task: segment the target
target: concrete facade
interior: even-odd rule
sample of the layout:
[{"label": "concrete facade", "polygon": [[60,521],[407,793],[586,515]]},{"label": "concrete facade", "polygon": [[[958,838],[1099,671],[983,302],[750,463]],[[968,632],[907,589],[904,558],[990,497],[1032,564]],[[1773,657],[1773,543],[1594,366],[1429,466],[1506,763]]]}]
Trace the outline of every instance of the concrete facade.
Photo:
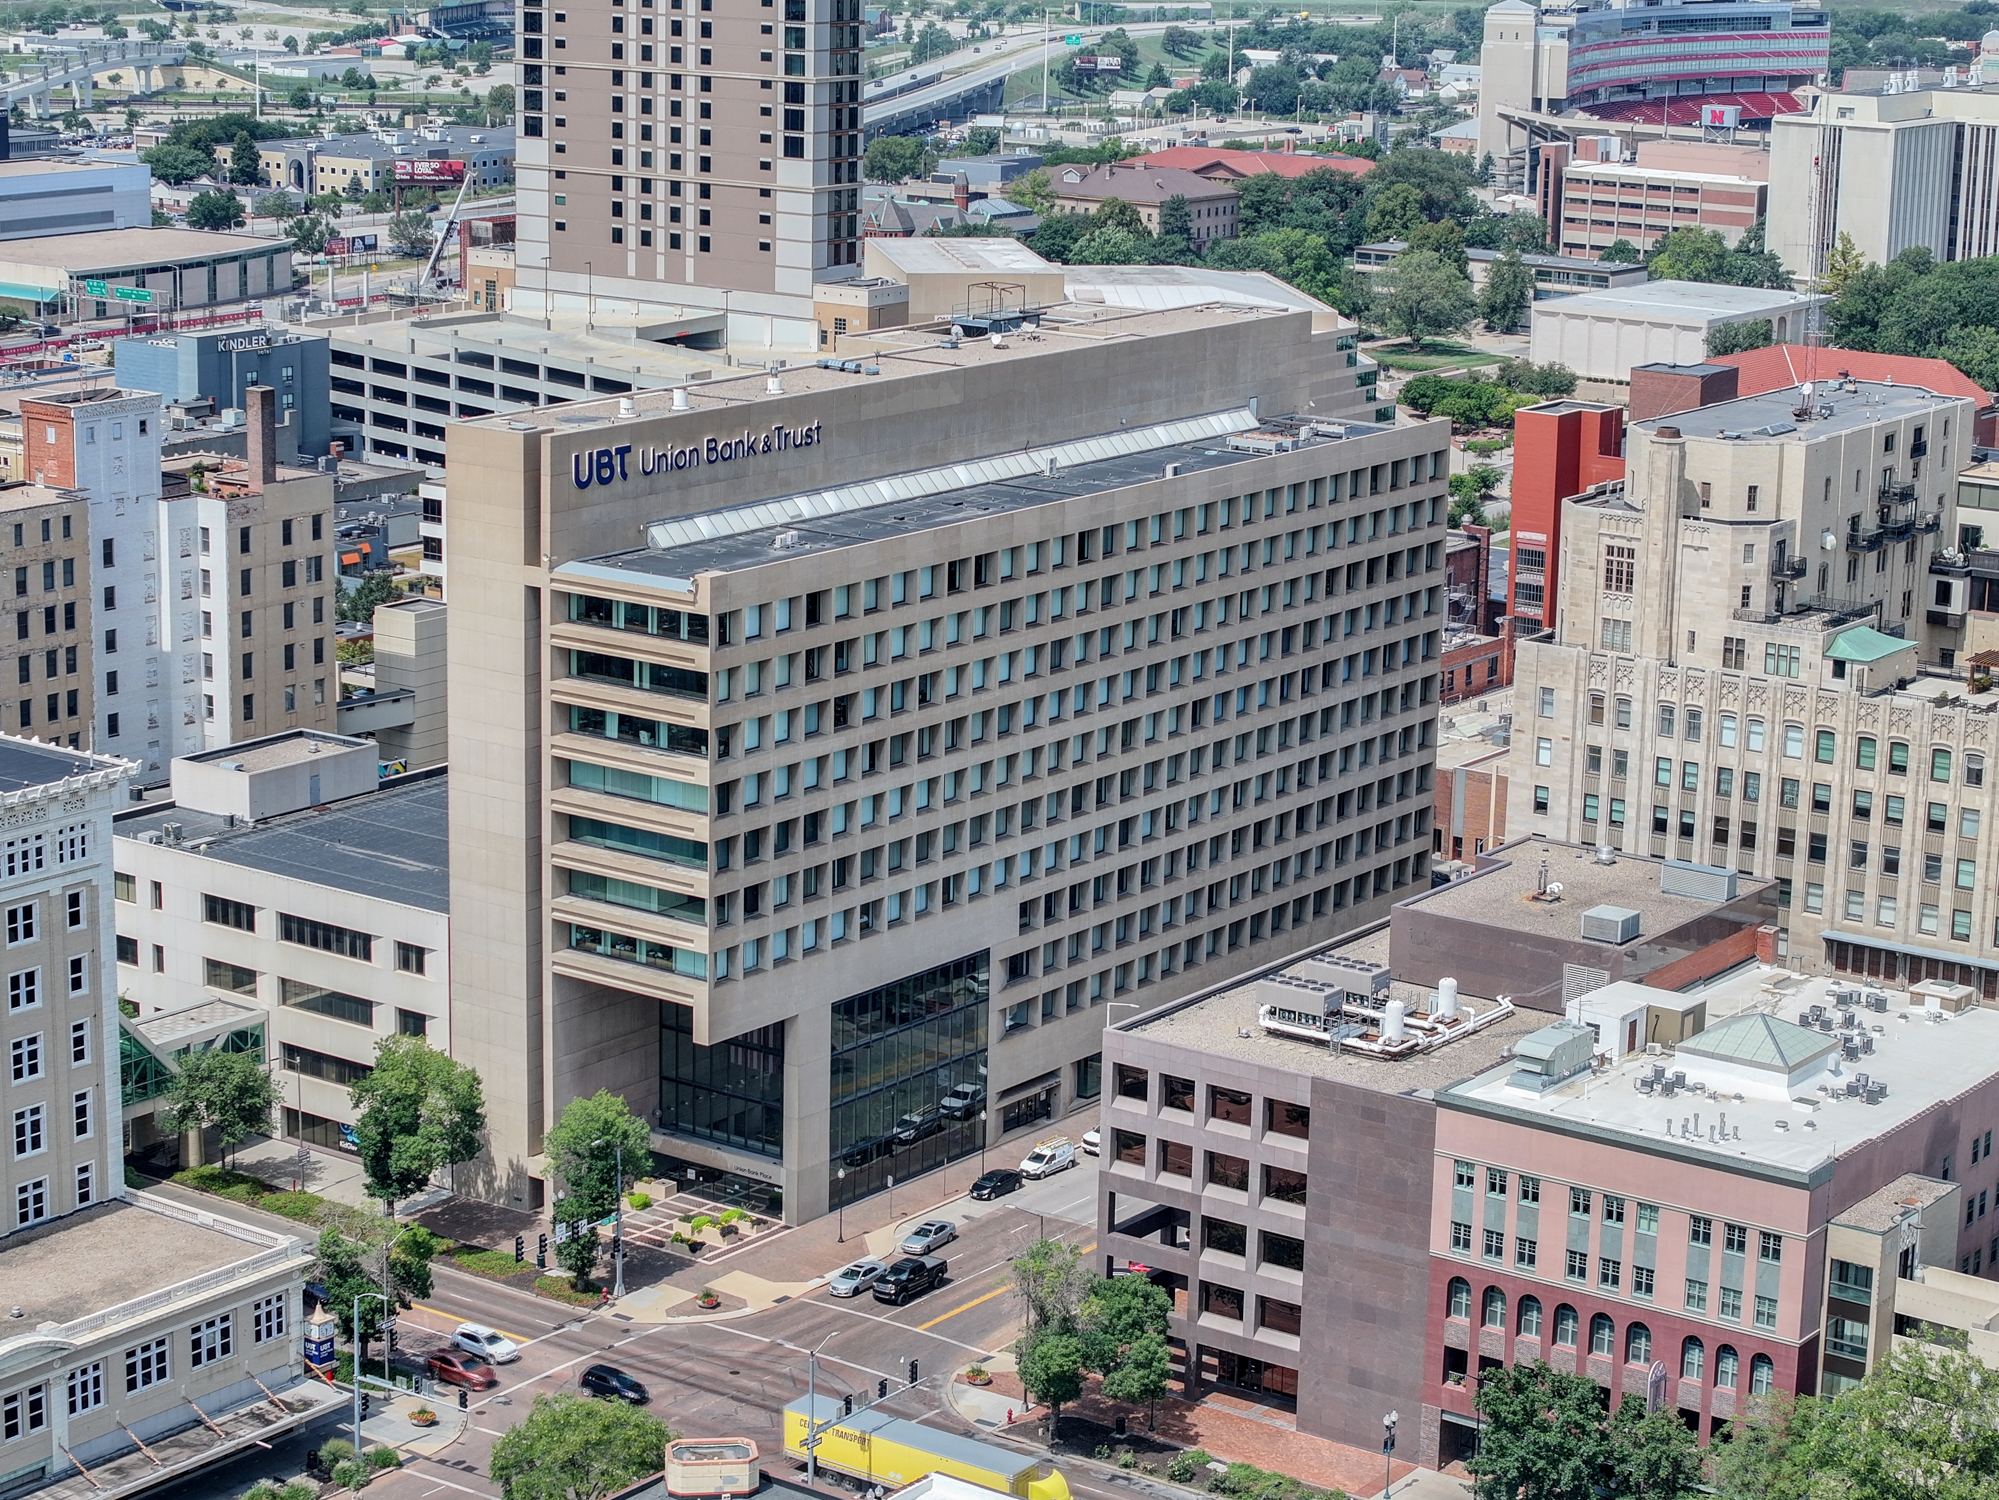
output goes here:
[{"label": "concrete facade", "polygon": [[140,227],[151,224],[151,172],[141,163],[12,161],[0,162],[0,240]]},{"label": "concrete facade", "polygon": [[325,453],[328,439],[328,340],[322,335],[257,330],[216,333],[172,333],[115,340],[112,347],[119,383],[127,389],[158,392],[169,404],[206,396],[218,411],[241,408],[246,387],[266,383],[277,392],[278,422],[294,426],[296,451],[313,457]]},{"label": "concrete facade", "polygon": [[1776,343],[1789,342],[1805,333],[1808,314],[1819,298],[1805,293],[1658,280],[1641,287],[1585,293],[1535,302],[1532,315],[1531,356],[1536,362],[1561,362],[1586,380],[1624,384],[1634,366],[1658,363],[1696,366],[1707,358],[1707,339],[1715,328],[1732,323],[1769,320]]},{"label": "concrete facade", "polygon": [[[495,1125],[488,1194],[533,1202],[540,1134],[570,1097],[608,1086],[653,1113],[663,1012],[697,1050],[730,1040],[770,1060],[754,1135],[735,1119],[654,1137],[660,1153],[781,1187],[787,1217],[816,1217],[841,1193],[872,1190],[891,1153],[842,1136],[835,1110],[932,1107],[919,1077],[863,1099],[837,1095],[824,1061],[836,1043],[829,1001],[868,994],[966,957],[942,1008],[967,1012],[956,1066],[986,1089],[994,1137],[1096,1096],[1106,1002],[1165,1000],[1384,910],[1391,891],[1426,879],[1436,636],[1443,615],[1444,465],[1439,427],[1263,428],[1248,412],[1351,411],[1368,401],[1336,318],[1213,308],[1142,314],[1069,304],[1044,317],[1039,334],[940,348],[932,335],[876,335],[877,377],[803,368],[632,400],[571,407],[557,430],[491,419],[452,428],[453,500],[470,541],[455,544],[449,624],[454,838],[454,1003],[460,1054],[486,1077]],[[651,945],[640,964],[596,950],[608,933]],[[1220,676],[1216,650],[1246,611],[1254,623]],[[1219,435],[1197,450],[1175,439],[1190,422]],[[1068,629],[1092,581],[1084,636]],[[778,485],[799,497],[745,510]]]},{"label": "concrete facade", "polygon": [[1841,969],[1892,979],[1948,978],[1999,996],[1992,907],[1991,712],[1942,662],[1965,620],[1948,605],[1968,569],[1934,556],[1955,534],[1955,472],[1967,453],[1973,403],[1904,387],[1851,382],[1823,389],[1810,415],[1794,418],[1795,394],[1780,391],[1632,425],[1627,479],[1563,507],[1567,580],[1554,629],[1517,645],[1515,701],[1531,707],[1516,722],[1509,769],[1515,829],[1700,860],[1777,881],[1785,949],[1806,970]]}]

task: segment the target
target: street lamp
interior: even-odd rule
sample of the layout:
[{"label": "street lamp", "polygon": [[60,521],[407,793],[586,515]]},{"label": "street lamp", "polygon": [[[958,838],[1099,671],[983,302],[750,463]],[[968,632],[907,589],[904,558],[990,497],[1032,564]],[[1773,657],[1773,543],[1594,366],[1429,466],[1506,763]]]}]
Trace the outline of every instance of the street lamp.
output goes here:
[{"label": "street lamp", "polygon": [[1392,1487],[1392,1456],[1396,1443],[1396,1430],[1399,1419],[1399,1412],[1392,1411],[1383,1418],[1384,1429],[1383,1450],[1384,1455],[1385,1477],[1383,1500],[1388,1500]]},{"label": "street lamp", "polygon": [[[616,1162],[616,1195],[614,1213],[614,1253],[615,1283],[613,1293],[614,1300],[623,1298],[625,1294],[624,1271],[624,1249],[622,1237],[622,1212],[625,1190],[622,1174],[622,1141],[613,1142]],[[601,1139],[592,1142],[593,1148],[608,1143]]]},{"label": "street lamp", "polygon": [[[838,1206],[838,1243],[844,1244],[844,1214],[845,1200],[843,1187],[836,1187],[836,1192],[840,1194],[840,1202]],[[847,1172],[845,1166],[837,1169],[837,1179],[840,1184],[844,1183]]]},{"label": "street lamp", "polygon": [[353,1441],[357,1453],[363,1452],[361,1399],[363,1374],[362,1367],[363,1341],[361,1335],[360,1309],[362,1301],[371,1297],[383,1299],[393,1311],[394,1301],[385,1294],[376,1292],[361,1292],[354,1296],[351,1324],[353,1351],[352,1394],[352,1415]]},{"label": "street lamp", "polygon": [[982,1107],[978,1116],[980,1139],[980,1159],[981,1177],[985,1173],[984,1164],[988,1141],[988,1111]]},{"label": "street lamp", "polygon": [[836,1329],[825,1336],[808,1354],[807,1434],[804,1445],[807,1452],[808,1471],[807,1486],[816,1486],[816,1450],[819,1444],[821,1428],[816,1415],[816,1358],[819,1350],[840,1330]]}]

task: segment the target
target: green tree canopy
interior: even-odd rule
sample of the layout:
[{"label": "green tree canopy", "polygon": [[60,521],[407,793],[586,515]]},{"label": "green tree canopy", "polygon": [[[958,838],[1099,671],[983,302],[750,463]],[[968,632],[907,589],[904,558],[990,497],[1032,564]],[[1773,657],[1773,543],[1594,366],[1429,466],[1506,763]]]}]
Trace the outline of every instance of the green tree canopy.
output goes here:
[{"label": "green tree canopy", "polygon": [[1479,291],[1476,313],[1488,329],[1498,332],[1511,332],[1520,328],[1527,320],[1532,303],[1535,282],[1533,270],[1526,266],[1517,250],[1510,250],[1487,267],[1485,284]]},{"label": "green tree canopy", "polygon": [[203,230],[222,231],[237,228],[243,224],[245,217],[242,201],[232,192],[218,187],[198,193],[190,200],[186,212],[186,221],[190,227]]},{"label": "green tree canopy", "polygon": [[485,1124],[481,1080],[473,1069],[430,1047],[423,1037],[398,1035],[379,1040],[374,1070],[349,1088],[350,1099],[357,1112],[355,1127],[367,1194],[384,1200],[385,1210],[392,1212],[395,1202],[421,1191],[441,1168],[473,1159],[479,1153]]},{"label": "green tree canopy", "polygon": [[209,152],[189,146],[164,142],[140,153],[140,160],[146,164],[158,180],[173,185],[183,185],[207,174],[215,169],[215,160]]},{"label": "green tree canopy", "polygon": [[493,1444],[489,1466],[490,1477],[501,1486],[505,1500],[599,1500],[661,1470],[665,1444],[675,1436],[657,1416],[624,1402],[603,1402],[565,1393],[537,1396],[527,1417]]},{"label": "green tree canopy", "polygon": [[387,571],[367,574],[353,589],[340,589],[336,600],[336,619],[350,622],[371,623],[375,608],[384,603],[392,602],[405,596],[402,586]]},{"label": "green tree canopy", "polygon": [[1461,276],[1469,277],[1469,263],[1465,251],[1465,236],[1462,227],[1454,220],[1445,219],[1431,223],[1427,222],[1417,226],[1407,237],[1410,250],[1430,251]]},{"label": "green tree canopy", "polygon": [[1042,1239],[1027,1247],[1012,1263],[1015,1289],[1026,1307],[1028,1334],[1050,1331],[1074,1332],[1083,1300],[1090,1290],[1091,1280],[1078,1247],[1059,1240]]},{"label": "green tree canopy", "polygon": [[[314,1280],[327,1290],[326,1302],[343,1332],[365,1354],[366,1345],[379,1335],[388,1313],[382,1293],[393,1295],[397,1308],[409,1308],[415,1299],[431,1295],[433,1283],[430,1261],[444,1242],[422,1226],[396,1227],[392,1221],[382,1221],[382,1227],[366,1238],[330,1226],[322,1230],[315,1251]],[[360,1311],[358,1330],[354,1318],[357,1297]]]},{"label": "green tree canopy", "polygon": [[1721,324],[1711,329],[1705,341],[1706,351],[1711,358],[1769,346],[1774,340],[1773,323],[1768,319],[1756,319]]},{"label": "green tree canopy", "polygon": [[1374,197],[1367,213],[1367,233],[1372,241],[1406,240],[1421,226],[1427,222],[1423,212],[1423,198],[1419,189],[1409,183],[1394,183]]},{"label": "green tree canopy", "polygon": [[437,240],[428,213],[412,209],[396,214],[388,225],[387,236],[391,246],[402,253],[413,256],[427,255]]},{"label": "green tree canopy", "polygon": [[1083,1346],[1075,1336],[1066,1332],[1044,1331],[1023,1336],[1018,1357],[1018,1372],[1023,1388],[1029,1396],[1050,1407],[1050,1441],[1058,1435],[1061,1406],[1075,1402],[1082,1393],[1086,1368]]},{"label": "green tree canopy", "polygon": [[228,177],[232,184],[245,186],[257,184],[261,178],[261,163],[257,145],[246,129],[237,132],[232,141]]},{"label": "green tree canopy", "polygon": [[921,141],[911,137],[892,135],[882,135],[869,142],[863,157],[863,172],[868,181],[880,183],[893,183],[926,176],[935,168],[936,154]]},{"label": "green tree canopy", "polygon": [[[598,1221],[613,1212],[619,1198],[649,1163],[650,1134],[645,1120],[633,1115],[624,1097],[602,1089],[596,1095],[572,1099],[543,1141],[550,1164],[566,1188],[566,1203],[576,1204],[576,1213]],[[622,1143],[623,1179],[618,1178],[616,1147]]]},{"label": "green tree canopy", "polygon": [[1539,1362],[1485,1370],[1478,1384],[1474,1401],[1484,1427],[1478,1453],[1466,1465],[1473,1476],[1475,1500],[1598,1500],[1605,1496],[1644,1496],[1648,1500],[1673,1500],[1689,1491],[1699,1472],[1699,1451],[1694,1437],[1671,1411],[1647,1417],[1642,1400],[1628,1396],[1615,1416],[1606,1413],[1597,1382],[1587,1376],[1565,1373]]},{"label": "green tree canopy", "polygon": [[305,256],[313,256],[322,253],[333,233],[334,225],[321,214],[314,213],[296,216],[287,220],[284,226],[284,234],[291,242],[295,251]]},{"label": "green tree canopy", "polygon": [[1641,263],[1643,257],[1635,245],[1627,239],[1619,237],[1604,249],[1599,257],[1599,262],[1608,265]]},{"label": "green tree canopy", "polygon": [[1419,347],[1432,338],[1464,331],[1476,313],[1476,303],[1468,280],[1432,252],[1411,250],[1398,255],[1391,263],[1373,274],[1377,314],[1383,328],[1392,335],[1408,339]]},{"label": "green tree canopy", "polygon": [[250,1136],[269,1132],[276,1094],[270,1075],[252,1054],[211,1049],[184,1055],[168,1088],[160,1118],[162,1128],[173,1133],[216,1128],[225,1155]]}]

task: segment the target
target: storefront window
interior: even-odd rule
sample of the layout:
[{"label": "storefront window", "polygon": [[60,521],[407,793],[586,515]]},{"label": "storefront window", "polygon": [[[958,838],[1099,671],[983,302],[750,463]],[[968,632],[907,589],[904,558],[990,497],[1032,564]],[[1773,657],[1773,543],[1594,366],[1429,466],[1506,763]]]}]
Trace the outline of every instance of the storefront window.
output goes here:
[{"label": "storefront window", "polygon": [[662,1004],[660,1125],[665,1131],[721,1142],[774,1158],[782,1155],[784,1047],[784,1027],[781,1022],[703,1047],[694,1041],[691,1007],[667,1001]]}]

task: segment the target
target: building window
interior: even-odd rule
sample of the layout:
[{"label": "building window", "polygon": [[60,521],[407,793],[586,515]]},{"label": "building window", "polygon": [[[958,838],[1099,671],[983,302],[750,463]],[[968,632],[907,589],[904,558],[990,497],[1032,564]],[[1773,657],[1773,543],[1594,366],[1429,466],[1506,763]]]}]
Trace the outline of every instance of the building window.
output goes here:
[{"label": "building window", "polygon": [[189,1329],[190,1352],[190,1367],[199,1368],[229,1356],[233,1350],[233,1314],[221,1314],[194,1325]]},{"label": "building window", "polygon": [[1452,1278],[1448,1287],[1448,1303],[1447,1318],[1469,1320],[1471,1308],[1471,1289],[1468,1282],[1461,1278]]},{"label": "building window", "polygon": [[255,932],[256,907],[250,904],[208,894],[203,894],[203,921],[231,927],[242,931]]},{"label": "building window", "polygon": [[47,1387],[39,1385],[9,1394],[0,1402],[0,1436],[6,1441],[14,1441],[28,1433],[43,1430],[47,1424]]},{"label": "building window", "polygon": [[129,1348],[125,1354],[125,1388],[128,1395],[164,1382],[169,1378],[169,1340],[164,1336]]},{"label": "building window", "polygon": [[367,962],[372,962],[372,935],[280,912],[280,937],[281,941],[314,948]]},{"label": "building window", "polygon": [[428,950],[421,946],[397,940],[396,945],[396,966],[400,971],[419,975],[425,975]]},{"label": "building window", "polygon": [[1543,1309],[1538,1297],[1524,1296],[1518,1301],[1518,1336],[1526,1338],[1539,1338],[1542,1331]]},{"label": "building window", "polygon": [[1702,1379],[1704,1366],[1704,1346],[1700,1338],[1689,1336],[1683,1340],[1681,1367],[1681,1379],[1698,1382]]},{"label": "building window", "polygon": [[104,1378],[102,1361],[69,1371],[66,1382],[68,1415],[75,1416],[99,1408],[104,1404]]},{"label": "building window", "polygon": [[1642,1323],[1631,1323],[1626,1329],[1626,1363],[1637,1364],[1649,1364],[1651,1360],[1651,1336],[1648,1327]]},{"label": "building window", "polygon": [[1483,1326],[1502,1329],[1506,1326],[1507,1316],[1506,1296],[1503,1290],[1497,1287],[1488,1287],[1483,1294],[1481,1322]]},{"label": "building window", "polygon": [[1598,1313],[1591,1318],[1589,1353],[1596,1356],[1611,1357],[1615,1352],[1615,1332],[1613,1319],[1605,1313]]}]

